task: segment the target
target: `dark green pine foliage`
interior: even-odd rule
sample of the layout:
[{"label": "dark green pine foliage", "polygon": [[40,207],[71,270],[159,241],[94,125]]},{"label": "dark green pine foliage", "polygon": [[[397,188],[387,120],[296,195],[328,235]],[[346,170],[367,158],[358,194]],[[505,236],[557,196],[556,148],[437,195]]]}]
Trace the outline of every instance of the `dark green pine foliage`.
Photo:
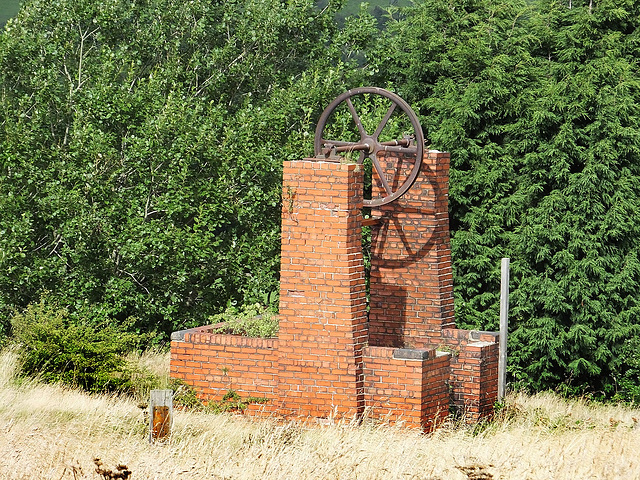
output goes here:
[{"label": "dark green pine foliage", "polygon": [[543,69],[536,97],[519,128],[527,138],[536,138],[535,144],[523,149],[522,175],[528,182],[519,188],[527,195],[529,207],[515,233],[512,251],[520,264],[512,369],[515,378],[538,389],[561,385],[571,394],[584,390],[627,398],[638,397],[640,381],[637,350],[640,331],[640,264],[638,260],[640,195],[640,71],[639,66],[640,2],[573,2],[570,9],[565,1],[543,4],[535,28],[541,43],[534,53]]},{"label": "dark green pine foliage", "polygon": [[428,139],[433,147],[452,152],[450,205],[457,325],[468,328],[497,329],[500,256],[512,258],[510,365],[511,377],[520,387],[534,389],[556,388],[567,393],[591,392],[597,395],[637,398],[639,391],[638,333],[639,267],[637,246],[640,235],[636,214],[640,209],[640,134],[638,61],[640,6],[639,2],[564,2],[550,2],[529,7],[525,2],[472,0],[452,2],[425,2],[401,11],[388,21],[388,34],[378,54],[381,77],[394,78],[397,91],[419,108]]},{"label": "dark green pine foliage", "polygon": [[537,40],[529,30],[527,20],[533,13],[524,2],[470,0],[453,2],[444,1],[422,2],[400,12],[401,16],[388,22],[389,36],[380,54],[382,75],[394,78],[397,91],[419,109],[428,144],[433,148],[451,152],[450,213],[454,267],[457,323],[462,327],[494,329],[498,326],[499,267],[501,257],[509,255],[509,243],[526,207],[526,197],[518,192],[519,174],[518,136],[513,127],[535,99],[533,90],[539,75],[535,60],[529,52]]}]

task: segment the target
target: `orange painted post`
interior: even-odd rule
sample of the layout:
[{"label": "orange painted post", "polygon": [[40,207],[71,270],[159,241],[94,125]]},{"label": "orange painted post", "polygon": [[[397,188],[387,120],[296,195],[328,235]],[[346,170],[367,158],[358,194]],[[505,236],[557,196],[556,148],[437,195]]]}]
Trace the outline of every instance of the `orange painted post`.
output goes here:
[{"label": "orange painted post", "polygon": [[165,439],[170,436],[173,417],[173,407],[172,402],[173,394],[173,390],[152,390],[150,395],[149,408],[150,421],[149,422],[149,441],[152,445],[156,441]]}]

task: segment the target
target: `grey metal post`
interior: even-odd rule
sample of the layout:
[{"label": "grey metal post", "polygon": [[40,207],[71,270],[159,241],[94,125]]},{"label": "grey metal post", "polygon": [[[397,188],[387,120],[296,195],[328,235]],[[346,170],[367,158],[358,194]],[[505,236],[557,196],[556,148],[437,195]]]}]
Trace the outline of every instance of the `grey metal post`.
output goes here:
[{"label": "grey metal post", "polygon": [[151,390],[149,405],[149,442],[153,443],[157,440],[162,440],[166,438],[170,435],[173,417],[173,390]]},{"label": "grey metal post", "polygon": [[508,321],[509,297],[509,272],[510,258],[502,258],[501,265],[501,281],[500,304],[500,323],[499,346],[498,381],[498,401],[502,401],[505,395],[506,387],[506,373],[507,351]]}]

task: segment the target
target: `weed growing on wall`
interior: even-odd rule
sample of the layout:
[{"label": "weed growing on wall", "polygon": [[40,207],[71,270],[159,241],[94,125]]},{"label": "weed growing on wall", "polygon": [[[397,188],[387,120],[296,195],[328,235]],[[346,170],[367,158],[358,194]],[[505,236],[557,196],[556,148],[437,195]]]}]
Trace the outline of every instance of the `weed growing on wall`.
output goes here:
[{"label": "weed growing on wall", "polygon": [[210,319],[211,323],[215,324],[224,322],[225,325],[216,329],[215,333],[227,333],[247,336],[252,337],[271,338],[276,336],[278,331],[278,315],[269,307],[265,307],[259,304],[251,304],[239,307],[229,306],[223,313],[211,316]]}]

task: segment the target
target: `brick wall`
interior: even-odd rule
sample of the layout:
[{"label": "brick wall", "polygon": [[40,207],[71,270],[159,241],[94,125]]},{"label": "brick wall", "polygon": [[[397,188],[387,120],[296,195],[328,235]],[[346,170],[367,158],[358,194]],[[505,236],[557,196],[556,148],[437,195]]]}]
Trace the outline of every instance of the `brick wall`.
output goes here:
[{"label": "brick wall", "polygon": [[494,405],[497,400],[498,366],[499,349],[497,332],[482,332],[457,329],[445,329],[442,333],[442,343],[451,349],[452,355],[450,377],[450,383],[452,395],[451,401],[461,415],[465,415],[471,422],[492,414]]},{"label": "brick wall", "polygon": [[[450,157],[448,153],[428,150],[425,154],[420,173],[411,189],[396,201],[372,210],[372,216],[380,217],[380,221],[372,227],[372,246],[370,332],[369,345],[403,348],[428,349],[441,348],[452,353],[450,374],[451,402],[472,421],[491,414],[497,397],[497,367],[498,357],[497,334],[484,333],[481,339],[472,340],[470,331],[456,329],[454,321],[454,305],[448,210],[449,172]],[[402,165],[407,170],[412,166],[400,157],[386,157],[378,159],[390,172]]]},{"label": "brick wall", "polygon": [[440,422],[446,418],[449,412],[449,397],[447,382],[449,375],[449,354],[429,350],[397,349],[390,347],[375,347],[371,346],[364,349],[364,384],[365,402],[367,414],[379,419],[384,419],[392,424],[400,423],[408,427],[418,427],[428,431],[433,429]]},{"label": "brick wall", "polygon": [[195,388],[201,398],[219,401],[230,389],[238,392],[243,398],[252,397],[263,397],[269,399],[266,409],[270,412],[278,397],[278,339],[251,338],[234,335],[217,334],[211,333],[217,326],[207,326],[180,332],[175,332],[172,336],[170,370],[171,377],[182,379]]},{"label": "brick wall", "polygon": [[[359,165],[310,159],[284,163],[283,184],[280,312],[280,331],[277,339],[255,339],[211,333],[211,326],[173,333],[170,374],[193,385],[202,397],[218,400],[231,388],[244,397],[257,396],[269,398],[269,404],[252,406],[249,413],[274,414],[289,417],[350,418],[365,414],[429,431],[447,414],[450,401],[472,421],[491,414],[497,394],[497,367],[498,353],[496,333],[456,330],[453,320],[453,292],[447,206],[449,155],[431,150],[426,153],[419,178],[409,192],[396,201],[372,211],[381,219],[373,228],[370,313],[367,319],[364,270],[361,244],[363,171]],[[379,158],[385,169],[410,168],[402,158]]]},{"label": "brick wall", "polygon": [[[434,342],[429,337],[439,338],[442,329],[454,327],[453,288],[449,234],[448,203],[449,153],[426,151],[420,173],[411,189],[396,201],[373,210],[371,215],[382,219],[372,227],[370,294],[370,345],[419,348],[430,348]],[[402,160],[395,157],[379,158],[380,163],[393,171]]]}]

